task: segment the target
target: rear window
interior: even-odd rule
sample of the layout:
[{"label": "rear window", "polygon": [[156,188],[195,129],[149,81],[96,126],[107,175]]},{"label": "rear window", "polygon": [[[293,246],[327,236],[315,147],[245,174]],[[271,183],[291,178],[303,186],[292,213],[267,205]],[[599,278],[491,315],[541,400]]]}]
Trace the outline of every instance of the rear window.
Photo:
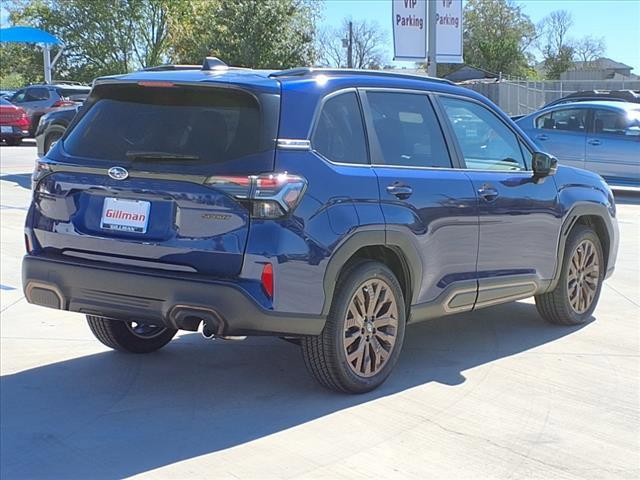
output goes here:
[{"label": "rear window", "polygon": [[80,98],[84,98],[88,95],[90,91],[90,87],[82,88],[75,87],[73,88],[57,88],[57,92],[59,96],[73,99]]},{"label": "rear window", "polygon": [[24,100],[25,102],[32,101],[37,101],[46,100],[50,97],[48,89],[40,87],[34,88],[28,88],[26,91]]},{"label": "rear window", "polygon": [[173,155],[178,159],[200,160],[210,163],[219,163],[261,151],[270,147],[261,142],[260,106],[253,96],[245,92],[208,87],[202,88],[178,88],[136,87],[126,86],[119,88],[108,88],[108,94],[98,99],[92,99],[90,108],[64,141],[64,148],[70,155],[106,160],[134,160],[137,153],[159,153],[159,159]]}]

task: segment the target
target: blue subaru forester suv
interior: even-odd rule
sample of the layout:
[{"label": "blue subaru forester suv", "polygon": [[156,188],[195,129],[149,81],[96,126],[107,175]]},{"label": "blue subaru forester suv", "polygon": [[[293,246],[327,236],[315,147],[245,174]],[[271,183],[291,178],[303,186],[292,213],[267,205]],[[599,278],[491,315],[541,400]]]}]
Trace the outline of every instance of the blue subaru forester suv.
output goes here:
[{"label": "blue subaru forester suv", "polygon": [[261,71],[227,67],[209,58],[202,68],[170,66],[96,80],[88,100],[63,137],[36,165],[33,198],[26,222],[23,282],[26,299],[34,304],[86,314],[91,330],[103,344],[121,351],[144,353],[160,349],[180,330],[199,331],[209,337],[236,338],[251,335],[275,335],[299,342],[308,371],[325,387],[345,392],[366,392],[382,384],[397,362],[407,324],[534,296],[541,316],[554,324],[584,323],[594,311],[604,280],[613,272],[619,239],[613,193],[597,174],[558,165],[553,157],[540,152],[519,128],[486,98],[442,80],[383,72],[300,68],[281,71]]}]

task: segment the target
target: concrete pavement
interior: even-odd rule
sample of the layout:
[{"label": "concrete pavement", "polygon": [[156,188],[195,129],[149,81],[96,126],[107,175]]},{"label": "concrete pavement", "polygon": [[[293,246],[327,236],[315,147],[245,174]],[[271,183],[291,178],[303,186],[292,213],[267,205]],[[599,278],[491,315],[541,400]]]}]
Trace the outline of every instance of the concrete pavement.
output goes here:
[{"label": "concrete pavement", "polygon": [[605,284],[593,321],[579,327],[558,327],[543,323],[530,300],[445,318],[410,327],[398,368],[380,390],[361,396],[336,395],[319,388],[306,372],[297,346],[276,339],[258,338],[236,343],[204,340],[199,334],[183,333],[162,351],[144,357],[110,352],[93,338],[81,315],[31,306],[23,300],[20,282],[20,260],[23,253],[22,225],[29,199],[29,178],[35,156],[35,147],[0,147],[0,309],[1,478],[7,478],[255,478],[560,478],[640,478],[640,197],[619,197],[621,245],[616,274]]}]

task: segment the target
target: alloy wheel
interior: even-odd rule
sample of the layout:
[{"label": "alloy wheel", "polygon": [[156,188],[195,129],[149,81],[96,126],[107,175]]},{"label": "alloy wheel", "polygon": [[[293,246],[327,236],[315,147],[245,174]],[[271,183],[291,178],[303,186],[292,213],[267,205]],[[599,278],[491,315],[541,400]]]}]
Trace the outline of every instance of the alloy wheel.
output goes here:
[{"label": "alloy wheel", "polygon": [[345,320],[343,345],[348,365],[355,374],[362,377],[370,377],[378,373],[384,366],[391,355],[396,343],[398,327],[398,311],[397,302],[393,291],[385,281],[380,279],[373,279],[365,282],[359,286],[350,301]]},{"label": "alloy wheel", "polygon": [[583,240],[574,251],[571,258],[567,278],[567,287],[569,302],[572,308],[576,313],[581,314],[587,311],[591,306],[596,295],[600,278],[600,274],[598,253],[594,243],[590,240]]}]

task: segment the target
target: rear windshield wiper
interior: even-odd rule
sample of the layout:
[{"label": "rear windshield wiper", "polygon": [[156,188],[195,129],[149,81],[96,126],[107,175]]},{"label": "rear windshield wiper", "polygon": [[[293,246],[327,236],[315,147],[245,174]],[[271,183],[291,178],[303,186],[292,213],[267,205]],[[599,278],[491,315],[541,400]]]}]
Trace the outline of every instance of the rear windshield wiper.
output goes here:
[{"label": "rear windshield wiper", "polygon": [[130,159],[135,160],[182,160],[191,161],[200,160],[200,157],[196,155],[176,154],[177,153],[154,151],[139,151],[131,150],[126,152],[126,156]]}]

